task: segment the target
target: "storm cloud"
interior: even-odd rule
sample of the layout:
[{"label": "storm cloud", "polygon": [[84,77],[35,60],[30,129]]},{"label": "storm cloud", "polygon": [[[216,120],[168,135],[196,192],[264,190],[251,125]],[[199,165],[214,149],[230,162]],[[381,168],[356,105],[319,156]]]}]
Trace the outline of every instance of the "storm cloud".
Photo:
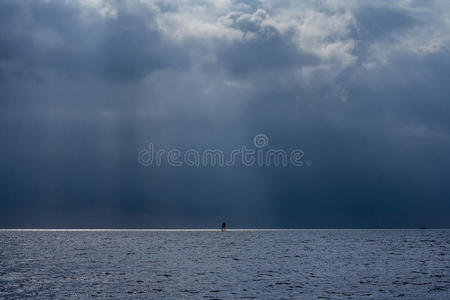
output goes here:
[{"label": "storm cloud", "polygon": [[[450,60],[449,5],[444,1],[383,1],[367,4],[356,1],[185,1],[181,2],[84,0],[76,1],[36,0],[24,1],[2,0],[0,6],[0,227],[211,227],[225,221],[232,227],[450,227],[450,186],[450,115],[449,86]],[[170,167],[144,167],[138,164],[137,154],[151,143],[160,148],[229,150],[253,143],[252,138],[259,133],[268,135],[270,147],[286,149],[301,148],[311,165],[300,167]]]}]

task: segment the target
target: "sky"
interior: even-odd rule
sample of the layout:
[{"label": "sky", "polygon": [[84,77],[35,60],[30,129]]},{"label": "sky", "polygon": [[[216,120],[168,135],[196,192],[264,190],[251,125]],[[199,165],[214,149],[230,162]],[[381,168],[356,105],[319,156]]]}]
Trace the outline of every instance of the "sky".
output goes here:
[{"label": "sky", "polygon": [[[442,0],[356,1],[331,0],[309,1],[271,1],[185,0],[181,1],[33,0],[28,1],[0,0],[0,228],[218,228],[223,221],[233,228],[409,228],[450,226],[450,2]],[[226,153],[244,146],[256,148],[253,139],[258,133],[267,137],[265,149],[301,149],[303,166],[248,166],[238,163],[231,166],[142,165],[138,154],[152,144],[157,149],[195,150],[218,149]]]}]

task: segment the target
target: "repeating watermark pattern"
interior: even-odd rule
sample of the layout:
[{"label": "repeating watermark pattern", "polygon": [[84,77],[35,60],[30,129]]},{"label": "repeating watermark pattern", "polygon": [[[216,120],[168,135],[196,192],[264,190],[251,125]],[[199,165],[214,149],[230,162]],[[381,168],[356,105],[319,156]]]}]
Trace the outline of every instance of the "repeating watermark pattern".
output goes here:
[{"label": "repeating watermark pattern", "polygon": [[138,161],[141,166],[161,166],[165,164],[175,167],[231,167],[236,165],[240,165],[248,167],[258,166],[259,167],[282,167],[295,166],[293,167],[311,166],[312,162],[309,160],[304,161],[304,151],[298,148],[288,151],[281,149],[266,148],[269,144],[269,139],[267,135],[263,134],[256,134],[253,139],[253,147],[242,146],[232,150],[226,154],[222,149],[207,149],[200,151],[196,149],[188,149],[184,151],[175,148],[169,149],[156,149],[153,143],[149,143],[148,148],[142,149],[138,154]]}]

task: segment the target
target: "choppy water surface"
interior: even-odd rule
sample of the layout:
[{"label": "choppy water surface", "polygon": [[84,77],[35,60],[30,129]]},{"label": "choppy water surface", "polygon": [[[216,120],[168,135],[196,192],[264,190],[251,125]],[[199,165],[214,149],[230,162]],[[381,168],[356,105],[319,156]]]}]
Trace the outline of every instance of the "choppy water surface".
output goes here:
[{"label": "choppy water surface", "polygon": [[450,299],[450,230],[298,230],[291,231],[184,232],[0,232],[0,298],[80,298],[103,297],[164,298],[173,299],[186,298],[219,299],[242,298],[272,299],[281,298],[308,299],[312,298],[341,299],[381,298],[402,297],[406,299]]}]

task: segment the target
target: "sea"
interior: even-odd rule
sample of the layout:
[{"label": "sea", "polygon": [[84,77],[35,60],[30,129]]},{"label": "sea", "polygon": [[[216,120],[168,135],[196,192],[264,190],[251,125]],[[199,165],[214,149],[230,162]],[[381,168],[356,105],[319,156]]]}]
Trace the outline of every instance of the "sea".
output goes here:
[{"label": "sea", "polygon": [[93,298],[132,299],[392,299],[450,299],[450,229],[402,230],[228,230],[224,232],[216,230],[0,230],[0,299],[89,299]]}]

